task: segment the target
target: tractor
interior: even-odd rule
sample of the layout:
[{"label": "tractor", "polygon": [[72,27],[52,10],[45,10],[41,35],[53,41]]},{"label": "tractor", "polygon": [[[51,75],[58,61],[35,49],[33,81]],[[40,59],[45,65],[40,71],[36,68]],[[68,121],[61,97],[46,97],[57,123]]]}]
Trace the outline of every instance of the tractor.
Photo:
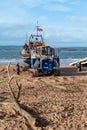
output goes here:
[{"label": "tractor", "polygon": [[46,46],[43,40],[43,39],[42,35],[38,32],[38,27],[37,25],[37,30],[36,34],[31,34],[29,40],[29,42],[25,43],[25,44],[21,52],[22,58],[26,59],[23,61],[28,64],[27,70],[29,71],[29,75],[32,76],[47,75],[52,75],[50,74],[56,75],[54,76],[60,75],[60,63],[59,56],[55,49],[50,46]]}]

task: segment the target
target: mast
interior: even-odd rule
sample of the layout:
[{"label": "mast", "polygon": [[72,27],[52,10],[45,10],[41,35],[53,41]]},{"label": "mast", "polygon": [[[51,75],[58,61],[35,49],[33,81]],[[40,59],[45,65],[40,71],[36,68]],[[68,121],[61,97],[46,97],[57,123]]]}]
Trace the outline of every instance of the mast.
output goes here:
[{"label": "mast", "polygon": [[39,25],[38,27],[38,22],[37,20],[36,31],[37,37],[38,35],[38,29]]},{"label": "mast", "polygon": [[37,37],[41,37],[42,43],[43,41],[44,43],[42,34],[37,33],[39,32],[38,28],[39,30],[38,22],[37,20],[36,31],[36,33]]}]

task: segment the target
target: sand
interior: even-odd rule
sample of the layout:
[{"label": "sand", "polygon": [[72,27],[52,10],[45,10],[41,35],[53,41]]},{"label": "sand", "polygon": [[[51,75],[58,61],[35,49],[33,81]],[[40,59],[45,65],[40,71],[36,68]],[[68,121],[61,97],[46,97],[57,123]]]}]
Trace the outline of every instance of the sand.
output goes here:
[{"label": "sand", "polygon": [[[19,100],[21,106],[34,116],[36,118],[39,120],[40,126],[44,130],[87,130],[87,68],[82,68],[82,72],[77,72],[76,68],[75,67],[63,66],[61,68],[61,76],[52,76],[30,77],[27,71],[19,73],[21,75],[17,75],[15,71],[15,66],[11,64],[10,69],[10,74],[15,76],[11,83],[13,89],[15,93],[16,96],[17,94],[18,89],[15,82],[15,78],[20,84],[22,84],[21,92]],[[24,117],[23,117],[18,113],[13,110],[12,106],[13,102],[10,91],[8,86],[8,82],[7,65],[0,65],[0,130],[32,130],[27,122]]]}]

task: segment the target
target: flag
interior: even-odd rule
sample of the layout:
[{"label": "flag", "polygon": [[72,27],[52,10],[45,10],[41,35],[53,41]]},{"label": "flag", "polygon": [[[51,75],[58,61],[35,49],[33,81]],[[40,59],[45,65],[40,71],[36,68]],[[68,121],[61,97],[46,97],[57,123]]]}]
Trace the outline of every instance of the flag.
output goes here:
[{"label": "flag", "polygon": [[38,27],[37,30],[38,31],[43,31],[43,29]]}]

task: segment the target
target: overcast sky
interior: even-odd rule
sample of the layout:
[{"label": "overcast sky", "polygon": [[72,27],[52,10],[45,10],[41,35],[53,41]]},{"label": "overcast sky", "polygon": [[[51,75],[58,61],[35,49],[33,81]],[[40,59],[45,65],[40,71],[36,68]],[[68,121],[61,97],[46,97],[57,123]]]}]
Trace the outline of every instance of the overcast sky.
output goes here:
[{"label": "overcast sky", "polygon": [[22,45],[25,43],[26,39],[26,32],[29,36],[34,30],[37,22],[38,21],[40,28],[41,26],[44,30],[44,39],[46,43],[46,44],[57,47],[62,47],[81,46],[87,46],[87,0],[1,0],[0,3],[0,45]]}]

